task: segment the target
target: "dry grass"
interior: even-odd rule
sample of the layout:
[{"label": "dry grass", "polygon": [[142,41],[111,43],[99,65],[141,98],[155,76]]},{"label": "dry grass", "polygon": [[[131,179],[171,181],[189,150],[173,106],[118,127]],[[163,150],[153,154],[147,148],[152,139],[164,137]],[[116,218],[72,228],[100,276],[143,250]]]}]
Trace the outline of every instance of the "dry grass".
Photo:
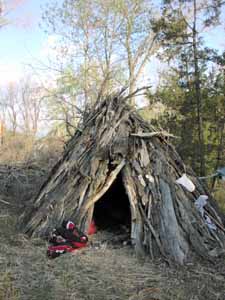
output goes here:
[{"label": "dry grass", "polygon": [[7,132],[4,137],[3,143],[0,147],[0,164],[15,165],[33,162],[40,168],[48,168],[53,166],[62,152],[64,143],[57,137],[49,137],[37,139],[33,136],[20,133],[12,134],[11,132]]},{"label": "dry grass", "polygon": [[5,135],[4,144],[0,146],[0,199],[5,200],[15,207],[15,209],[19,209],[36,194],[47,177],[53,165],[57,162],[62,149],[62,143],[56,138],[46,138],[35,141],[32,137],[20,134],[14,136],[11,134]]},{"label": "dry grass", "polygon": [[11,133],[7,133],[4,138],[3,143],[0,148],[0,163],[10,164],[18,162],[23,162],[29,160],[29,159],[32,154],[34,143],[34,137],[21,134],[18,134],[14,135]]},{"label": "dry grass", "polygon": [[99,247],[93,246],[78,251],[73,254],[66,254],[54,260],[48,260],[45,255],[47,245],[42,240],[28,240],[13,229],[13,222],[7,222],[12,226],[7,231],[11,230],[11,238],[7,239],[4,233],[6,224],[0,219],[2,242],[0,246],[0,299],[21,300],[73,300],[151,300],[155,299],[166,300],[225,300],[225,270],[223,265],[211,266],[204,266],[200,263],[178,268],[170,268],[162,262],[138,261],[132,249],[128,246],[115,248],[103,241],[107,236],[103,233],[98,233],[94,238],[93,244]]},{"label": "dry grass", "polygon": [[[184,267],[170,268],[164,263],[160,261],[154,263],[147,259],[141,261],[137,259],[132,248],[128,246],[122,247],[121,245],[115,248],[108,241],[108,234],[99,232],[93,238],[92,246],[78,251],[74,255],[66,254],[54,260],[48,260],[46,256],[47,245],[42,240],[29,240],[18,232],[16,226],[18,218],[12,214],[16,212],[9,206],[0,203],[0,300],[127,300],[225,300],[225,270],[224,261],[218,262],[214,265],[204,264],[199,261]],[[25,193],[33,186],[33,193],[37,182],[32,179]],[[8,202],[15,203],[19,199],[15,196]],[[9,197],[14,195],[11,190]]]}]

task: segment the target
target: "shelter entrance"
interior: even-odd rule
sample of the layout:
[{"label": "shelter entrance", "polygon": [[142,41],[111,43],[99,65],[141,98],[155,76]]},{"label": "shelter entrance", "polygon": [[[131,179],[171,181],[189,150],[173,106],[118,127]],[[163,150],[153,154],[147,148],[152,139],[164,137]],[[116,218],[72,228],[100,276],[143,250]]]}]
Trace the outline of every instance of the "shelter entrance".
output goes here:
[{"label": "shelter entrance", "polygon": [[129,200],[127,195],[122,181],[122,177],[121,172],[115,180],[111,186],[108,190],[95,204],[93,215],[96,225],[98,230],[104,230],[114,232],[126,233],[129,234],[131,225],[131,213]]}]

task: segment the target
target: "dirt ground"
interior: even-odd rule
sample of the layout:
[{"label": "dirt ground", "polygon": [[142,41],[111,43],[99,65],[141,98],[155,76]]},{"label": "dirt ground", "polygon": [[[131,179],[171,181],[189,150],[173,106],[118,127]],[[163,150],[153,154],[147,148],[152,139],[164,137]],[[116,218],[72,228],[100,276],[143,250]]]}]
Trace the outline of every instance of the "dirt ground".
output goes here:
[{"label": "dirt ground", "polygon": [[152,262],[148,259],[142,260],[137,258],[131,246],[113,245],[107,242],[108,232],[99,232],[93,237],[89,247],[79,250],[73,254],[65,254],[53,260],[49,260],[46,256],[47,243],[38,239],[29,240],[18,232],[15,227],[16,219],[10,215],[8,210],[1,210],[0,227],[1,242],[0,247],[0,299],[21,300],[73,300],[157,300],[202,300],[225,300],[225,272],[224,261],[218,262],[214,265],[204,264],[199,261],[184,267],[170,267],[161,261]]}]

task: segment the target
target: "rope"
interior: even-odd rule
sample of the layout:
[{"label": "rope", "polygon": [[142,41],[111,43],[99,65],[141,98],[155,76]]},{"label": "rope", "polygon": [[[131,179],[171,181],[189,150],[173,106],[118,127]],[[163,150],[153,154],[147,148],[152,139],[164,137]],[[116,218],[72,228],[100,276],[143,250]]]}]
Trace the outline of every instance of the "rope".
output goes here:
[{"label": "rope", "polygon": [[214,173],[214,174],[207,176],[202,177],[198,177],[198,179],[204,179],[211,178],[215,177],[219,175],[218,173]]}]

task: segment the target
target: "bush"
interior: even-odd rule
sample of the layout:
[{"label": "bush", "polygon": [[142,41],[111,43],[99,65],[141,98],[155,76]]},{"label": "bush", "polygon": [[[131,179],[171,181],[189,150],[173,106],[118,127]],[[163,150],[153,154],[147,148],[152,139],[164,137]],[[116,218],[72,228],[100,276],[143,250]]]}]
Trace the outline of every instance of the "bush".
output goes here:
[{"label": "bush", "polygon": [[31,136],[17,133],[18,134],[12,134],[11,132],[7,132],[4,137],[3,143],[0,148],[0,163],[3,164],[10,164],[27,161],[29,158],[33,150],[34,140],[35,139]]}]

